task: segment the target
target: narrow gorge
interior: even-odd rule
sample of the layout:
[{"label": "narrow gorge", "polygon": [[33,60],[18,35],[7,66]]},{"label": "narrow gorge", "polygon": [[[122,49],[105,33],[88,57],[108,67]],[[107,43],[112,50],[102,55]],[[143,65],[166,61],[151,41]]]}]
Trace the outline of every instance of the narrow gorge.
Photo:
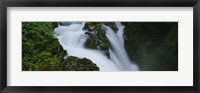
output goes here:
[{"label": "narrow gorge", "polygon": [[178,22],[22,22],[22,70],[25,71],[178,71]]}]

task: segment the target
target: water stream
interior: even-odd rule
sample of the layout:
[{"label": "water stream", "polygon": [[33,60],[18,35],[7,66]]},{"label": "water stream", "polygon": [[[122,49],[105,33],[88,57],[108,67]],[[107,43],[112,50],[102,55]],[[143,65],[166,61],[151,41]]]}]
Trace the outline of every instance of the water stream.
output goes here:
[{"label": "water stream", "polygon": [[85,22],[62,22],[58,27],[54,29],[54,31],[56,38],[57,38],[64,49],[65,50],[67,50],[68,55],[65,57],[70,56],[75,56],[81,58],[88,58],[100,68],[100,71],[135,71],[139,70],[137,66],[132,62],[130,60],[128,56],[124,47],[124,41],[123,36],[124,26],[119,22],[117,22],[115,23],[118,29],[117,33],[114,32],[109,26],[103,25],[102,24],[102,28],[106,31],[106,35],[111,45],[109,50],[110,54],[110,60],[101,50],[89,49],[84,47],[84,44],[88,36],[83,33],[87,32],[83,30],[84,25],[85,27]]}]

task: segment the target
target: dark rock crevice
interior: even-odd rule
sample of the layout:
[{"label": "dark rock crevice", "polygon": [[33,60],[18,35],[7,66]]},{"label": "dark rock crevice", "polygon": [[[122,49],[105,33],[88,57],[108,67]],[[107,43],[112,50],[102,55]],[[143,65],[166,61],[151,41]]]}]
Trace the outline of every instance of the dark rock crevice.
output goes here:
[{"label": "dark rock crevice", "polygon": [[124,22],[123,25],[125,25],[125,30],[124,34],[125,42],[125,47],[131,60],[135,62],[139,65],[141,70],[149,70],[154,71],[159,70],[157,71],[168,70],[178,70],[178,23],[176,22],[135,22],[129,23]]}]

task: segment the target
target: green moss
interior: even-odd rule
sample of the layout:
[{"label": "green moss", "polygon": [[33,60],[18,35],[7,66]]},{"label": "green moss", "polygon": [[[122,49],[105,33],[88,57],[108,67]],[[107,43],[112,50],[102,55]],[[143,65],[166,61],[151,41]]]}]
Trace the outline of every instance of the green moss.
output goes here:
[{"label": "green moss", "polygon": [[84,33],[88,35],[88,39],[86,40],[85,45],[87,48],[96,49],[98,48],[99,40],[97,36],[91,33],[87,32]]},{"label": "green moss", "polygon": [[62,47],[59,43],[58,40],[53,37],[53,27],[54,27],[53,23],[49,22],[22,22],[22,70],[27,71],[54,71],[58,70],[61,63],[62,62],[64,61],[63,57],[67,54],[66,51],[64,51]]},{"label": "green moss", "polygon": [[64,62],[63,62],[61,67],[60,70],[73,71],[99,71],[99,68],[96,64],[92,63],[92,61],[90,59],[84,58],[81,59],[77,57],[72,56],[68,56]]},{"label": "green moss", "polygon": [[103,26],[101,25],[105,23],[101,22],[87,22],[85,25],[84,29],[87,29],[87,33],[86,31],[85,34],[88,35],[88,39],[86,40],[85,45],[87,48],[96,49],[102,50],[108,58],[110,58],[109,53],[109,45],[110,45],[108,40],[106,36],[106,32],[103,30],[101,26]]}]

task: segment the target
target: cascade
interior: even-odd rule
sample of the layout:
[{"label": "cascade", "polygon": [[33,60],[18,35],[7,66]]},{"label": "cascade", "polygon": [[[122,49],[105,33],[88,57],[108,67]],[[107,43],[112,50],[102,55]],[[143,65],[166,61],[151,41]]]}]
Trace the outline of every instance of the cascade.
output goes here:
[{"label": "cascade", "polygon": [[118,29],[117,33],[114,32],[109,26],[103,25],[102,26],[106,33],[106,35],[111,45],[109,50],[110,54],[110,60],[101,50],[89,49],[84,47],[84,43],[87,39],[87,35],[83,34],[87,31],[84,31],[83,29],[85,25],[85,22],[63,22],[59,24],[57,28],[54,29],[55,37],[58,38],[59,42],[64,49],[65,50],[67,50],[68,55],[65,57],[70,56],[75,56],[81,58],[88,58],[100,68],[100,71],[128,71],[132,70],[136,71],[139,70],[137,66],[132,62],[130,60],[128,56],[124,47],[124,41],[123,36],[124,26],[119,22],[115,22],[116,26]]}]

